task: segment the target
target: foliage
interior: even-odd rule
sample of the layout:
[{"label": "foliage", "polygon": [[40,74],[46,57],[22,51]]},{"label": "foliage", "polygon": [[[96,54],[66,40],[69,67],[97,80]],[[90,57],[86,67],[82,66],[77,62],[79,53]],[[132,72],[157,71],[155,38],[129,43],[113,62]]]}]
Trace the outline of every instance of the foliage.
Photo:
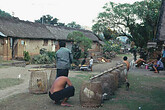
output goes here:
[{"label": "foliage", "polygon": [[73,40],[75,46],[76,46],[78,47],[75,47],[80,49],[84,52],[84,56],[82,57],[87,57],[88,51],[88,49],[90,49],[92,44],[92,40],[87,37],[83,35],[84,34],[78,31],[74,31],[74,32],[68,34],[67,38],[70,40]]},{"label": "foliage", "polygon": [[10,14],[4,11],[3,12],[0,8],[0,16],[5,17],[12,17]]},{"label": "foliage", "polygon": [[104,35],[105,40],[115,39],[117,37],[117,33],[114,29],[114,31],[109,28],[107,29],[108,28],[104,29],[103,33]]},{"label": "foliage", "polygon": [[72,47],[73,61],[74,64],[78,66],[80,62],[79,62],[78,58],[79,59],[81,55],[81,51],[79,46],[77,44],[73,44]]},{"label": "foliage", "polygon": [[72,22],[67,24],[66,26],[69,27],[80,29],[81,27],[81,25],[77,24],[75,23],[77,22],[72,21]]},{"label": "foliage", "polygon": [[102,31],[106,28],[111,28],[116,30],[122,35],[126,36],[132,41],[134,41],[136,46],[139,47],[144,47],[146,46],[148,41],[151,40],[155,39],[156,28],[159,14],[159,10],[161,2],[161,0],[149,0],[148,2],[146,1],[135,2],[134,4],[126,4],[128,3],[122,4],[116,4],[112,2],[108,3],[105,4],[103,8],[104,10],[104,12],[99,13],[99,14],[96,21],[92,28],[93,31],[96,32],[104,32]]},{"label": "foliage", "polygon": [[40,48],[40,53],[41,55],[46,54],[46,50],[48,49],[43,48],[41,50]]},{"label": "foliage", "polygon": [[40,49],[40,55],[37,55],[32,58],[32,63],[35,64],[51,64],[51,63],[55,62],[55,52],[46,51],[46,49]]},{"label": "foliage", "polygon": [[26,61],[30,61],[30,56],[28,51],[24,51],[23,55],[24,53],[24,60]]},{"label": "foliage", "polygon": [[40,19],[34,21],[36,22],[44,24],[48,24],[55,25],[64,26],[66,24],[58,22],[59,19],[55,18],[54,18],[50,15],[42,15],[44,16],[40,17]]},{"label": "foliage", "polygon": [[119,53],[121,46],[122,45],[118,42],[112,41],[106,41],[104,46],[103,47],[103,53],[104,57],[108,59],[112,57],[110,56],[114,53]]}]

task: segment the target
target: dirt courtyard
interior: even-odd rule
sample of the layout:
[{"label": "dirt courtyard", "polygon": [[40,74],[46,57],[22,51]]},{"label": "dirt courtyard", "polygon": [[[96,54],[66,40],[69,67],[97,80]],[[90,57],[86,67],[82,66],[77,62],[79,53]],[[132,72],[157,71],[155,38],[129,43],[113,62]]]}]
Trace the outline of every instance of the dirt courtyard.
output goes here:
[{"label": "dirt courtyard", "polygon": [[[0,90],[0,99],[2,99],[15,94],[21,93],[25,93],[29,91],[28,89],[29,85],[30,74],[31,72],[27,70],[34,69],[32,68],[37,67],[41,65],[28,65],[24,67],[12,67],[0,68],[0,78],[19,78],[19,77],[25,81],[22,84],[11,87],[6,88],[2,90]],[[93,66],[93,72],[90,73],[92,74],[97,74],[117,64],[115,63],[123,60],[119,57],[117,57],[113,59],[110,63],[106,63],[96,64]],[[69,77],[73,77],[81,73],[74,71],[71,70],[69,74]],[[51,73],[51,68],[49,68],[44,70],[46,71],[48,75],[47,75],[49,79],[50,71]]]},{"label": "dirt courtyard", "polygon": [[[1,105],[0,103],[0,108],[4,108],[1,110],[11,110],[32,110],[30,109],[37,110],[50,110],[54,109],[59,110],[63,110],[67,108],[58,106],[59,105],[56,106],[52,103],[47,94],[40,95],[30,94],[29,93],[28,86],[29,88],[30,71],[27,70],[34,68],[32,67],[37,67],[40,65],[28,65],[24,67],[14,67],[0,68],[0,78],[19,78],[19,77],[25,81],[22,84],[0,90],[0,102],[2,101]],[[121,57],[116,57],[109,63],[102,63],[94,64],[93,68],[93,72],[87,72],[90,74],[97,74],[110,68],[111,67],[116,66],[116,63],[123,60],[122,59]],[[143,68],[139,69],[135,68],[131,68],[131,74],[136,74],[151,77],[160,77],[160,75],[156,75],[152,72],[145,70],[144,66]],[[89,108],[84,108],[80,107],[80,105],[78,101],[79,100],[78,95],[75,95],[77,96],[75,97],[70,99],[69,102],[69,103],[74,104],[74,107],[72,108],[68,108],[66,109],[72,110],[79,110],[77,109],[84,110],[92,110]],[[98,110],[107,110],[111,109],[112,110],[116,110],[116,108],[118,108],[117,110],[130,110],[121,105],[115,106],[111,106],[110,108],[109,104],[105,104],[104,107],[98,108]],[[69,77],[76,77],[76,75],[87,74],[80,71],[73,71],[71,70],[69,74]],[[118,92],[125,95],[126,94],[131,94],[128,92],[124,91],[124,92],[119,90]],[[48,69],[44,70],[47,72],[48,76],[49,77],[51,70],[49,67]],[[154,85],[157,86],[161,86],[161,88],[164,88],[164,84],[160,84],[162,85]],[[78,94],[79,90],[76,90],[76,94],[77,94]],[[115,101],[113,100],[118,100],[118,98],[114,99],[111,100]],[[161,75],[161,77],[165,77],[165,75]],[[7,103],[4,101],[7,100]],[[91,109],[94,110],[96,109]]]}]

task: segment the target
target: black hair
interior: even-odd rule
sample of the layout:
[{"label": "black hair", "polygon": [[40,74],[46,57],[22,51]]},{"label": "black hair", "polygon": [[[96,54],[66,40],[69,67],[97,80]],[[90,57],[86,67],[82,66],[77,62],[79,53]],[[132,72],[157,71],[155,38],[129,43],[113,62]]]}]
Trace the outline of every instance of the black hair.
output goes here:
[{"label": "black hair", "polygon": [[124,55],[123,60],[127,60],[128,59],[126,55],[125,57]]},{"label": "black hair", "polygon": [[158,56],[157,59],[159,61],[161,57]]},{"label": "black hair", "polygon": [[60,47],[65,47],[66,46],[66,42],[64,41],[60,41],[59,44]]}]

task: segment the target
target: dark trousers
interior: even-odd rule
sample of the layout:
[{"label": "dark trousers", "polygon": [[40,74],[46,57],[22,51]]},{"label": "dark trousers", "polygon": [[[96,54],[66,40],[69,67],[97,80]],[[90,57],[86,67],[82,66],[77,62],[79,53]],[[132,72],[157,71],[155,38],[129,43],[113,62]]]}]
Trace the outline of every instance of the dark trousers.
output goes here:
[{"label": "dark trousers", "polygon": [[73,86],[69,86],[57,92],[54,92],[52,95],[49,91],[49,97],[56,102],[58,102],[63,99],[66,98],[68,98],[74,96],[75,88]]},{"label": "dark trousers", "polygon": [[69,69],[57,69],[57,71],[56,78],[60,76],[64,76],[68,77]]}]

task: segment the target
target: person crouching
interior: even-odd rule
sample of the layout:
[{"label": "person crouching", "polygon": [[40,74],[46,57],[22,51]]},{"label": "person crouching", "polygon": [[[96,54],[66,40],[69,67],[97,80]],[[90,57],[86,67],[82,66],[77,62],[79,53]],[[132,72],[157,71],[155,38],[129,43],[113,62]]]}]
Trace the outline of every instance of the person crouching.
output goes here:
[{"label": "person crouching", "polygon": [[[74,105],[71,105],[65,102],[69,99],[67,98],[74,96],[75,89],[68,77],[64,76],[61,76],[57,78],[53,83],[51,88],[49,92],[49,96],[54,102],[55,100],[55,104],[61,104],[61,106],[67,106],[69,107]],[[65,88],[65,87],[67,83],[68,86]]]}]

